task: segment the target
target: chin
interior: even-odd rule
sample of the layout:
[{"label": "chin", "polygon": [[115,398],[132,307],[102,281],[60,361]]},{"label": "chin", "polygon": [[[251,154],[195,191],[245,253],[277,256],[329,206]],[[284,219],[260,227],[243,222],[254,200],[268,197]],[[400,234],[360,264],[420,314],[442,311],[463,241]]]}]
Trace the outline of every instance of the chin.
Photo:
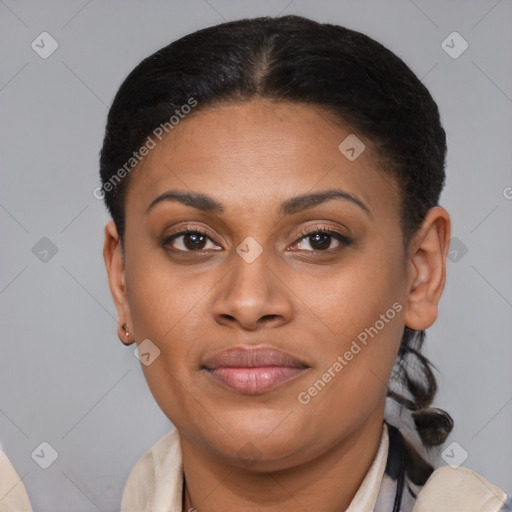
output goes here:
[{"label": "chin", "polygon": [[[254,449],[255,453],[254,457],[258,456],[257,450],[259,450],[261,459],[269,462],[281,460],[301,449],[304,444],[305,438],[304,423],[292,423],[292,418],[297,422],[297,417],[293,418],[294,414],[287,413],[267,413],[263,415],[257,411],[244,413],[241,417],[239,412],[232,416],[224,414],[220,417],[216,418],[221,425],[228,425],[224,430],[217,425],[213,430],[209,427],[205,432],[204,425],[197,426],[206,433],[202,434],[211,445],[223,451],[231,457],[251,456],[250,451]],[[250,452],[245,454],[245,450]]]}]

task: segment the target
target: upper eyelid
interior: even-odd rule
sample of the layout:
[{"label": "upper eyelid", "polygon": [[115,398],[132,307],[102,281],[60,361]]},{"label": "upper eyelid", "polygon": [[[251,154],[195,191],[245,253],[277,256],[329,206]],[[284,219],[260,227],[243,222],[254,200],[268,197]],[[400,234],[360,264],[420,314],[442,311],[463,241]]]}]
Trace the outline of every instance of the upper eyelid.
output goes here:
[{"label": "upper eyelid", "polygon": [[[349,236],[339,232],[336,228],[331,227],[318,224],[305,228],[301,229],[298,234],[302,237],[317,233],[318,231],[323,232],[331,232],[349,238]],[[212,237],[205,228],[193,226],[186,226],[169,235],[167,238],[192,233],[199,233],[212,239]]]},{"label": "upper eyelid", "polygon": [[[301,240],[310,236],[317,234],[318,232],[323,233],[337,235],[343,240],[340,241],[351,241],[350,237],[329,226],[325,226],[320,224],[317,224],[301,230],[298,234],[299,236],[293,241],[296,243]],[[206,229],[194,226],[186,226],[173,233],[165,238],[164,243],[165,244],[174,239],[192,233],[198,233],[208,238],[213,244],[219,244],[206,230]],[[184,252],[195,252],[193,251],[181,251]]]}]

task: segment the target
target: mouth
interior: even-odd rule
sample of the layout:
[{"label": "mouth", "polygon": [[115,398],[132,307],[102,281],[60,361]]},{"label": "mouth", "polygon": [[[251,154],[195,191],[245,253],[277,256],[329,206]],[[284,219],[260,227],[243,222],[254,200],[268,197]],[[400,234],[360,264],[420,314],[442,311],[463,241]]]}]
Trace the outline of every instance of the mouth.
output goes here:
[{"label": "mouth", "polygon": [[207,360],[201,368],[216,381],[229,388],[243,394],[256,395],[270,391],[285,383],[297,378],[310,368],[302,362],[289,354],[273,348],[261,347],[255,348],[238,347],[220,352]]}]

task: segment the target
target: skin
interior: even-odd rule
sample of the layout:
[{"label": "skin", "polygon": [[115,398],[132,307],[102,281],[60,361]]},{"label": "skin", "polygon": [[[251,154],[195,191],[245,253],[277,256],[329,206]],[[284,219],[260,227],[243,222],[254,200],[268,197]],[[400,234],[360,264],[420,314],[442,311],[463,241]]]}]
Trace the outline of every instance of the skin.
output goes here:
[{"label": "skin", "polygon": [[[451,226],[449,214],[441,207],[432,208],[406,250],[401,242],[399,189],[395,179],[381,170],[370,141],[358,135],[367,148],[355,161],[349,161],[337,147],[353,130],[333,123],[325,111],[317,107],[260,100],[213,107],[189,115],[147,155],[141,165],[131,173],[126,199],[125,264],[120,240],[113,221],[105,226],[104,258],[119,320],[118,336],[125,345],[149,339],[162,351],[150,366],[141,365],[154,398],[180,433],[184,471],[191,502],[184,496],[184,511],[192,505],[201,512],[224,510],[337,511],[347,509],[376,454],[381,437],[387,384],[396,357],[404,325],[419,330],[433,325],[444,286]],[[298,377],[269,392],[247,396],[220,385],[200,368],[205,359],[221,350],[242,344],[273,346],[294,355],[310,367]],[[397,301],[403,308],[306,406],[297,401],[300,392],[307,391],[350,346],[357,335],[376,322]],[[306,210],[282,217],[279,204],[295,195],[340,188],[361,199],[371,213],[344,199],[331,199]],[[224,213],[204,212],[174,201],[162,201],[146,214],[149,203],[169,189],[207,194],[224,205]],[[209,232],[200,255],[185,235],[165,244],[165,240],[191,222]],[[351,238],[348,246],[334,237],[318,239],[301,235],[300,228],[310,229],[317,224]],[[263,249],[260,256],[249,264],[235,250],[247,237],[253,237]],[[257,459],[249,465],[236,455],[249,442]],[[126,323],[129,335],[121,328]]]}]

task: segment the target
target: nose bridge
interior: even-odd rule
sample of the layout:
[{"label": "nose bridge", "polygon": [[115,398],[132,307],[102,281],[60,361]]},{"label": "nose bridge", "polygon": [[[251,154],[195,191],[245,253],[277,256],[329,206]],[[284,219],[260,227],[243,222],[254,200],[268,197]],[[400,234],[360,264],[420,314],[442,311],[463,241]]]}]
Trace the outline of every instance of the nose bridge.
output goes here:
[{"label": "nose bridge", "polygon": [[253,237],[249,237],[244,240],[234,249],[229,262],[230,270],[223,281],[224,285],[214,302],[213,311],[217,321],[223,322],[227,319],[234,320],[248,328],[253,328],[261,318],[267,316],[273,319],[278,315],[282,320],[289,315],[291,309],[287,295],[279,284],[279,280],[271,262],[272,253],[271,249],[264,249]]},{"label": "nose bridge", "polygon": [[232,299],[238,300],[237,298],[248,305],[252,302],[256,304],[261,301],[268,302],[274,280],[273,275],[269,267],[271,263],[269,260],[270,250],[264,248],[252,237],[247,237],[243,242],[238,245],[232,255],[232,260],[230,264],[232,271],[228,292]]}]

